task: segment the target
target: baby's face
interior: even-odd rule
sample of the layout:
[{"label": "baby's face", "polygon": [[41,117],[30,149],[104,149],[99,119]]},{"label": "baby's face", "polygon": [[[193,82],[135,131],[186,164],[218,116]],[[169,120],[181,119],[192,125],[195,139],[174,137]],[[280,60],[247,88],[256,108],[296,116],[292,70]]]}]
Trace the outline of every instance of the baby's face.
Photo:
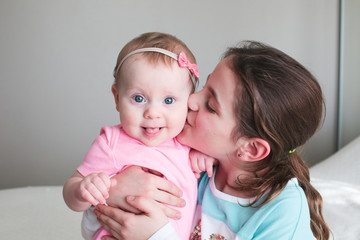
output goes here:
[{"label": "baby's face", "polygon": [[151,63],[145,58],[140,55],[134,55],[125,61],[121,69],[119,86],[113,88],[113,91],[120,116],[120,120],[124,130],[127,134],[149,146],[155,146],[178,135],[183,128],[187,114],[187,101],[192,89],[192,85],[189,73],[186,68],[180,68],[177,62],[173,61],[171,67],[161,62]]}]

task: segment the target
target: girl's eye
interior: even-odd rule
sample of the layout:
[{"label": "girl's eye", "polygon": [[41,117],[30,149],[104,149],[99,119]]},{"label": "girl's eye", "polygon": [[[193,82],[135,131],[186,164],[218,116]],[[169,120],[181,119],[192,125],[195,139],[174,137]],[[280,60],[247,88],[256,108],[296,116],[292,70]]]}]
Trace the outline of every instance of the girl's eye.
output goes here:
[{"label": "girl's eye", "polygon": [[140,103],[144,101],[144,97],[140,95],[135,95],[133,98],[135,102],[136,102]]},{"label": "girl's eye", "polygon": [[172,104],[175,100],[175,99],[171,97],[168,97],[164,100],[165,104]]},{"label": "girl's eye", "polygon": [[206,107],[209,112],[213,113],[217,112],[210,106],[209,102],[206,102]]}]

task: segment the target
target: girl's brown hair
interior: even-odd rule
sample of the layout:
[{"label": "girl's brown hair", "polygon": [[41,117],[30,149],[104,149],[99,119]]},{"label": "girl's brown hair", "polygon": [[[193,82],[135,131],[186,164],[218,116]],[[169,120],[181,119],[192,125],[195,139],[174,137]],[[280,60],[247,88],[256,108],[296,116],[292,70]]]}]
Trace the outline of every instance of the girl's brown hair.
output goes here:
[{"label": "girl's brown hair", "polygon": [[[322,199],[320,193],[310,184],[309,168],[294,149],[305,144],[323,123],[325,110],[325,106],[320,86],[311,73],[295,60],[284,53],[276,49],[258,42],[244,41],[240,47],[231,48],[225,53],[224,58],[229,59],[231,68],[238,77],[234,108],[238,124],[233,133],[234,141],[242,136],[262,138],[270,144],[271,150],[270,154],[264,159],[246,166],[249,171],[264,174],[247,179],[239,178],[238,183],[240,189],[252,192],[257,197],[251,206],[256,207],[264,205],[280,194],[291,178],[296,178],[306,195],[310,210],[311,226],[314,236],[318,239],[329,239],[330,230],[324,220],[322,213]],[[258,205],[260,198],[265,199]]]},{"label": "girl's brown hair", "polygon": [[[135,50],[142,48],[147,48],[151,47],[164,49],[174,53],[178,55],[182,51],[186,54],[187,58],[191,63],[196,64],[196,60],[193,54],[186,44],[179,39],[172,35],[164,33],[158,32],[147,32],[133,39],[124,46],[120,52],[118,56],[116,65],[113,73],[115,80],[114,84],[118,84],[120,79],[120,75],[121,67],[119,69],[119,64],[126,55]],[[170,65],[173,59],[161,53],[155,52],[144,52],[143,55],[150,61],[156,63],[160,61]],[[194,75],[195,81],[193,84],[193,93],[198,83],[198,77],[197,79]]]}]

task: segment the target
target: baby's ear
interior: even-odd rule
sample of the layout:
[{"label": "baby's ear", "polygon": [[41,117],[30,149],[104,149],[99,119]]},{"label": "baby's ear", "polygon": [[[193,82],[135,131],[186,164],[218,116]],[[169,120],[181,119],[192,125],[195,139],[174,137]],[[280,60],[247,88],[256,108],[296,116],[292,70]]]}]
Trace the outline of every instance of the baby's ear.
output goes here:
[{"label": "baby's ear", "polygon": [[119,95],[117,87],[114,83],[112,86],[112,92],[114,96],[114,99],[116,104],[116,108],[119,113]]},{"label": "baby's ear", "polygon": [[270,152],[271,149],[269,144],[266,140],[259,138],[250,138],[241,146],[239,150],[239,154],[241,155],[241,160],[246,161],[256,161],[261,160],[268,156]]}]

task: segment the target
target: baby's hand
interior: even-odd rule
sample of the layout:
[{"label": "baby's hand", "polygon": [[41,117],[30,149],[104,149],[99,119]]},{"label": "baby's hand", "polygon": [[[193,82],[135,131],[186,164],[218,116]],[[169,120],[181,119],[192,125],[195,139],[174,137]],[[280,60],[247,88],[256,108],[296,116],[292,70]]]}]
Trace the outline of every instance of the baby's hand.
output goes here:
[{"label": "baby's hand", "polygon": [[201,171],[202,172],[206,170],[209,177],[212,177],[213,173],[213,164],[214,166],[217,162],[217,160],[212,157],[206,155],[202,153],[195,150],[191,150],[189,154],[190,159],[190,163],[193,171],[197,179],[198,177],[199,179]]},{"label": "baby's hand", "polygon": [[99,203],[104,204],[106,203],[106,200],[109,196],[109,190],[111,186],[111,182],[110,178],[107,174],[103,173],[92,173],[84,178],[80,183],[80,195],[83,200],[88,202],[95,206]]}]

